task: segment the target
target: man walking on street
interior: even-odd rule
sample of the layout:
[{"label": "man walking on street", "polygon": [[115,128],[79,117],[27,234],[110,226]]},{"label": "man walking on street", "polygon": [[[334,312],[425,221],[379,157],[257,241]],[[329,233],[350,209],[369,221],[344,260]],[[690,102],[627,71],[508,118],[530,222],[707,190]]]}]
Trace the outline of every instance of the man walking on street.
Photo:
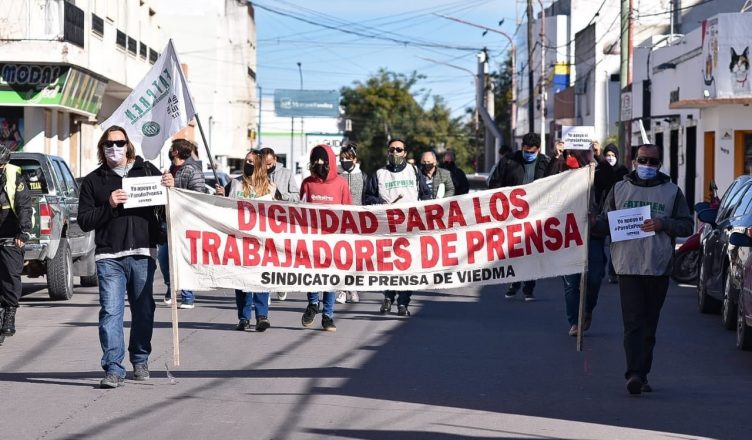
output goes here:
[{"label": "man walking on street", "polygon": [[16,333],[15,324],[15,317],[22,291],[21,273],[24,265],[24,245],[29,239],[33,224],[31,196],[26,180],[22,175],[20,168],[9,163],[11,152],[5,145],[0,144],[0,319],[0,345],[4,342],[5,336],[12,336]]},{"label": "man walking on street", "polygon": [[437,168],[437,159],[435,153],[428,151],[423,153],[421,157],[420,168],[428,186],[431,190],[433,199],[438,199],[447,197],[451,197],[455,195],[455,188],[449,171],[441,168]]},{"label": "man walking on street", "polygon": [[266,147],[258,151],[262,158],[266,158],[267,173],[271,182],[275,184],[277,193],[275,199],[285,201],[297,202],[300,200],[299,195],[299,188],[292,171],[277,163],[277,158],[273,149]]},{"label": "man walking on street", "polygon": [[667,294],[676,237],[688,236],[693,233],[693,221],[685,198],[681,190],[671,182],[670,177],[660,172],[661,158],[659,146],[646,144],[638,148],[635,162],[636,170],[629,173],[624,180],[616,183],[606,198],[604,208],[593,229],[594,234],[609,234],[608,212],[642,206],[650,206],[650,218],[645,221],[640,229],[645,232],[655,232],[653,236],[612,243],[611,251],[615,269],[618,273],[624,332],[624,345],[627,367],[625,374],[627,391],[633,395],[653,391],[648,384],[648,375],[651,369],[659,316]]},{"label": "man walking on street", "polygon": [[[388,150],[387,165],[369,177],[364,198],[364,205],[371,205],[413,202],[420,200],[432,200],[432,194],[425,181],[425,177],[414,166],[407,163],[407,152],[405,142],[401,139],[394,138],[387,145]],[[389,314],[398,292],[400,297],[397,299],[399,316],[410,316],[408,309],[411,296],[411,291],[384,291],[384,299],[380,310],[382,314]]]},{"label": "man walking on street", "polygon": [[[549,158],[545,155],[539,154],[541,138],[538,134],[531,132],[523,136],[522,143],[522,150],[514,152],[509,159],[505,159],[496,166],[494,173],[489,180],[489,188],[509,187],[527,184],[546,176],[549,168]],[[512,283],[505,295],[508,300],[515,297],[521,285],[525,301],[535,301],[534,290],[536,283],[534,279],[523,283],[518,282]]]}]

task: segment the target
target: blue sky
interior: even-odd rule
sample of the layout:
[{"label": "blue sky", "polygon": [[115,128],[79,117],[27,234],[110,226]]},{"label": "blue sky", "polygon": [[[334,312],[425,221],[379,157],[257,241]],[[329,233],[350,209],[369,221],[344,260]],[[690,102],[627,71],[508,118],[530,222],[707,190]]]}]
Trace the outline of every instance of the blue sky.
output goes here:
[{"label": "blue sky", "polygon": [[[484,36],[482,30],[434,16],[431,12],[438,12],[513,34],[516,28],[516,13],[522,13],[523,2],[516,11],[516,0],[389,0],[375,1],[353,0],[265,0],[255,3],[258,48],[257,57],[258,82],[265,94],[271,94],[275,88],[300,88],[300,82],[297,61],[302,65],[304,89],[338,89],[355,81],[363,81],[382,67],[401,73],[418,72],[428,77],[417,86],[445,98],[455,116],[463,115],[465,108],[474,104],[474,84],[470,73],[430,62],[421,57],[454,64],[476,72],[476,51],[436,47],[440,45],[476,48],[488,47],[494,66],[505,58],[509,49],[507,41],[500,35],[490,33]],[[319,24],[360,34],[426,44],[434,47],[418,47],[328,29],[265,10],[263,6]]]}]

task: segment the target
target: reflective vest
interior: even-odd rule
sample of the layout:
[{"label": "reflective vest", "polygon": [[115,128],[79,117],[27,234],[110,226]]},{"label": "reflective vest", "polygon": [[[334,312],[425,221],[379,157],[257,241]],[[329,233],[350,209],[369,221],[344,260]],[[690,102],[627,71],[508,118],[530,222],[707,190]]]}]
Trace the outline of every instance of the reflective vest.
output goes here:
[{"label": "reflective vest", "polygon": [[16,214],[15,200],[16,184],[16,179],[19,174],[21,170],[19,167],[12,165],[8,163],[5,168],[5,175],[6,177],[5,188],[4,188],[8,198],[8,202],[14,214]]}]

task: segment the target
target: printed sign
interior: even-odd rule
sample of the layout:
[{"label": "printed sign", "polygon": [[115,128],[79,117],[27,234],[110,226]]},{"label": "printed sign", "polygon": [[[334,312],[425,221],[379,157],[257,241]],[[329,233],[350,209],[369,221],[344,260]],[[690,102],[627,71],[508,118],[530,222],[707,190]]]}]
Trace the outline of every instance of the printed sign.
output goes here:
[{"label": "printed sign", "polygon": [[166,204],[166,198],[167,188],[161,184],[161,176],[150,176],[146,177],[142,177],[126,178],[122,179],[122,189],[128,194],[128,201],[122,205],[126,209],[147,206],[162,205]]},{"label": "printed sign", "polygon": [[654,236],[656,232],[645,232],[640,229],[645,221],[651,218],[650,206],[641,206],[641,207],[618,210],[608,212],[608,218],[611,231],[611,240],[614,242],[637,239]]},{"label": "printed sign", "polygon": [[338,91],[334,90],[303,90],[275,89],[274,96],[275,115],[279,117],[328,117],[335,118],[339,117],[339,107],[340,95]]},{"label": "printed sign", "polygon": [[347,290],[365,291],[450,289],[463,286],[497,284],[536,279],[543,273],[553,276],[582,272],[587,258],[587,194],[591,170],[584,168],[535,181],[528,185],[490,190],[436,200],[373,206],[355,206],[304,204],[226,198],[177,189],[168,190],[169,247],[174,264],[177,289],[204,290],[227,288],[249,291],[294,291],[301,292]]},{"label": "printed sign", "polygon": [[592,141],[595,139],[595,126],[562,126],[562,139],[565,145],[564,149],[581,150],[590,150]]}]

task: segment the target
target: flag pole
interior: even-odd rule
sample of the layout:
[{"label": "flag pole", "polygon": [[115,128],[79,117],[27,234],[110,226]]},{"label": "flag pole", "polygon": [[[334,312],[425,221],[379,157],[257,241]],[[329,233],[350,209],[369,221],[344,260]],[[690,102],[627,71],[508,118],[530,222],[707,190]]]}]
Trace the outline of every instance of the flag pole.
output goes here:
[{"label": "flag pole", "polygon": [[589,258],[590,228],[590,204],[592,189],[594,168],[595,164],[589,164],[588,181],[588,187],[586,204],[587,210],[587,217],[585,231],[585,239],[586,257],[583,271],[581,275],[580,284],[580,293],[578,317],[578,327],[576,348],[579,352],[583,351],[584,339],[584,332],[583,328],[585,309],[587,294],[587,278],[589,266],[588,262]]},{"label": "flag pole", "polygon": [[171,232],[170,200],[172,196],[172,189],[168,187],[167,194],[167,202],[165,212],[166,212],[168,249],[169,249],[168,258],[168,265],[170,268],[170,291],[172,300],[171,305],[172,328],[173,344],[173,365],[176,367],[180,365],[179,334],[178,322],[177,291],[177,265],[175,259],[174,245]]},{"label": "flag pole", "polygon": [[214,164],[209,144],[207,142],[198,113],[195,113],[194,116],[197,122],[198,128],[204,144],[208,157],[210,165],[210,169],[211,169],[217,184],[220,184]]}]

